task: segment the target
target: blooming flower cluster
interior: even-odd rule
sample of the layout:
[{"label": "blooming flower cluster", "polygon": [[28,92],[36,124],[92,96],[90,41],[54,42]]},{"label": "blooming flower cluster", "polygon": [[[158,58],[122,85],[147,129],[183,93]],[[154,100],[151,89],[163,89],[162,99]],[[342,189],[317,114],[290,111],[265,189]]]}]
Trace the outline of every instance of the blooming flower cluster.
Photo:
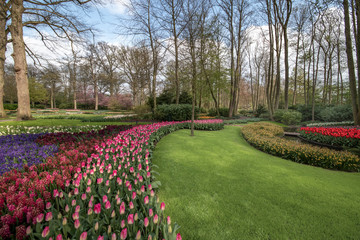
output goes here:
[{"label": "blooming flower cluster", "polygon": [[354,121],[344,121],[342,122],[324,122],[314,123],[310,123],[305,126],[309,127],[323,127],[340,126],[350,126],[354,125]]},{"label": "blooming flower cluster", "polygon": [[[0,210],[1,214],[0,221],[0,237],[7,240],[12,235],[17,235],[18,228],[23,229],[26,224],[30,224],[35,216],[36,216],[45,210],[45,203],[52,200],[51,192],[54,186],[64,188],[67,180],[71,179],[80,163],[96,152],[94,145],[99,144],[108,138],[116,136],[119,132],[130,128],[132,126],[108,126],[106,129],[97,132],[79,133],[72,134],[75,136],[88,136],[88,139],[80,138],[72,138],[72,142],[61,141],[67,138],[62,138],[60,133],[56,135],[52,134],[52,142],[47,143],[51,145],[57,142],[59,151],[53,156],[47,158],[45,163],[31,166],[25,165],[23,171],[12,170],[3,174],[0,178]],[[47,138],[47,134],[39,137],[37,140]],[[63,134],[69,135],[67,132]]]},{"label": "blooming flower cluster", "polygon": [[95,131],[100,130],[105,128],[107,126],[101,125],[86,125],[84,126],[78,126],[74,127],[64,126],[52,126],[48,127],[36,126],[29,127],[25,126],[0,126],[0,136],[13,135],[29,133],[29,134],[44,133],[68,132],[73,133],[78,132]]},{"label": "blooming flower cluster", "polygon": [[336,169],[348,171],[360,171],[360,159],[357,155],[344,151],[338,152],[340,151],[331,150],[327,148],[323,148],[302,143],[291,141],[278,137],[278,135],[283,135],[283,129],[276,125],[268,123],[256,123],[247,125],[242,128],[242,133],[245,139],[252,145],[261,150],[270,154],[294,161],[315,166],[332,169]]},{"label": "blooming flower cluster", "polygon": [[[53,157],[49,157],[45,164],[25,168],[23,172],[11,171],[0,178],[0,209],[1,213],[0,230],[0,238],[7,239],[14,237],[21,240],[28,236],[32,239],[131,239],[181,239],[181,235],[177,231],[179,226],[171,224],[171,218],[164,215],[165,204],[159,202],[156,192],[161,183],[155,181],[153,167],[151,161],[151,151],[155,142],[168,133],[183,128],[188,128],[190,124],[186,122],[177,123],[171,122],[140,126],[124,131],[114,129],[105,136],[86,134],[79,136],[77,142],[70,136],[65,137],[54,134],[42,137],[38,142],[44,142],[46,138],[51,144],[56,138],[64,142],[59,145],[59,152]],[[219,121],[209,121],[203,122],[196,122],[195,127],[202,130],[207,123],[211,131],[224,125]]]},{"label": "blooming flower cluster", "polygon": [[337,146],[354,147],[360,147],[360,129],[354,128],[356,127],[346,128],[336,127],[332,128],[328,127],[304,127],[300,129],[300,133],[302,137],[310,140],[318,142]]},{"label": "blooming flower cluster", "polygon": [[43,134],[22,134],[20,135],[16,135],[0,136],[0,175],[13,169],[17,169],[22,170],[25,165],[31,166],[35,164],[43,163],[46,158],[53,155],[57,150],[57,145],[52,145],[40,146],[34,141]]}]

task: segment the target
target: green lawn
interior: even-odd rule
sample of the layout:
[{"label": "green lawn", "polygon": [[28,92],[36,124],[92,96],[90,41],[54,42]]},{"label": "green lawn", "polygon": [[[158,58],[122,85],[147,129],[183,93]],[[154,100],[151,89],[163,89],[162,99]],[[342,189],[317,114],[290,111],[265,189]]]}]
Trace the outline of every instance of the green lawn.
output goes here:
[{"label": "green lawn", "polygon": [[190,137],[190,130],[181,130],[164,137],[158,144],[154,153],[154,164],[158,165],[160,174],[158,178],[162,184],[159,195],[161,201],[166,203],[165,213],[181,226],[180,232],[185,240],[196,239],[216,240],[245,239],[360,239],[360,174],[332,171],[300,164],[268,155],[253,148],[240,136],[240,127],[228,126],[224,130],[215,132],[195,131],[196,137]]},{"label": "green lawn", "polygon": [[[81,120],[71,119],[35,119],[37,120],[19,121],[8,121],[0,122],[0,126],[60,126],[58,125],[67,126],[74,126],[95,125],[134,125],[137,123],[135,122],[81,122]],[[138,124],[148,124],[150,123],[146,123],[138,122]]]}]

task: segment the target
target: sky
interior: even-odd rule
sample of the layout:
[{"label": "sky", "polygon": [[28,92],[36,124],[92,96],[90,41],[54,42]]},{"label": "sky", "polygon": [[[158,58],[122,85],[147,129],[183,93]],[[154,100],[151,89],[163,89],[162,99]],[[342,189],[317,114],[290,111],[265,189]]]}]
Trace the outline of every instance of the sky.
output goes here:
[{"label": "sky", "polygon": [[[94,6],[85,13],[79,12],[79,18],[90,25],[95,29],[95,42],[104,41],[115,45],[126,44],[130,44],[129,40],[125,37],[120,35],[117,27],[118,21],[119,23],[118,17],[126,14],[125,4],[127,0],[105,0],[106,4]],[[24,28],[24,40],[27,45],[35,54],[55,64],[57,59],[66,58],[67,55],[71,55],[71,50],[70,43],[67,41],[52,43],[47,44],[51,48],[49,49],[45,46],[41,40],[39,34],[34,31]],[[12,64],[13,60],[11,56],[12,48],[11,44],[8,44],[7,51],[7,62]],[[29,64],[33,64],[34,62],[33,58],[28,57],[27,60]],[[46,34],[46,31],[41,33]]]}]

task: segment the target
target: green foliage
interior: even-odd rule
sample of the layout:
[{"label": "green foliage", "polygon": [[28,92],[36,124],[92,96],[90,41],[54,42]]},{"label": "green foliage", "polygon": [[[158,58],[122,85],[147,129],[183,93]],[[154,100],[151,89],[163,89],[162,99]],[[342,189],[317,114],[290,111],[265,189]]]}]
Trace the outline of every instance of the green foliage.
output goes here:
[{"label": "green foliage", "polygon": [[[294,110],[296,110],[302,114],[302,122],[309,121],[313,120],[312,119],[312,106],[310,105],[298,105],[294,107]],[[320,115],[321,110],[325,107],[319,105],[315,105],[314,114],[315,121],[321,120]]]},{"label": "green foliage", "polygon": [[18,105],[16,104],[14,104],[4,103],[4,109],[7,110],[17,110]]},{"label": "green foliage", "polygon": [[192,104],[192,97],[188,92],[184,91],[179,95],[179,104]]},{"label": "green foliage", "polygon": [[337,105],[339,106],[327,107],[321,111],[319,115],[320,115],[321,120],[325,121],[326,122],[334,122],[349,121],[353,119],[352,109],[350,105]]},{"label": "green foliage", "polygon": [[30,102],[34,104],[35,103],[40,103],[46,101],[48,98],[48,94],[46,89],[42,83],[37,82],[35,78],[29,78],[29,86]]},{"label": "green foliage", "polygon": [[287,125],[291,125],[298,124],[301,122],[302,116],[300,112],[292,110],[287,110],[279,109],[275,111],[274,116],[273,116],[275,121],[283,123]]},{"label": "green foliage", "polygon": [[266,113],[267,111],[266,107],[263,105],[261,104],[260,103],[254,113],[255,117],[260,117],[260,115]]},{"label": "green foliage", "polygon": [[[180,104],[176,105],[176,104],[167,105],[163,104],[165,105],[159,105],[156,110],[154,117],[156,120],[163,121],[182,121],[189,120],[191,119],[192,111],[192,105],[188,104]],[[195,111],[195,119],[197,119],[199,110],[196,106]]]},{"label": "green foliage", "polygon": [[133,111],[137,114],[142,114],[140,115],[145,114],[151,112],[151,109],[149,105],[141,105],[134,107]]},{"label": "green foliage", "polygon": [[[228,117],[229,115],[229,108],[219,108],[219,112],[220,116],[224,117]],[[212,116],[217,116],[217,113],[215,108],[213,108],[209,110],[209,114],[207,115]]]}]

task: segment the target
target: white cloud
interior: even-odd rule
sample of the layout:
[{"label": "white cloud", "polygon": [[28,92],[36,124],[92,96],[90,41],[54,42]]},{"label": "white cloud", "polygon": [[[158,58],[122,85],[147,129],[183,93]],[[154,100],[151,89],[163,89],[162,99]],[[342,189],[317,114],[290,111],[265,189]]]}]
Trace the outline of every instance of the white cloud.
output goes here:
[{"label": "white cloud", "polygon": [[130,3],[129,2],[129,0],[114,0],[110,3],[106,4],[105,8],[111,13],[114,14],[122,14],[126,13],[126,4]]}]

